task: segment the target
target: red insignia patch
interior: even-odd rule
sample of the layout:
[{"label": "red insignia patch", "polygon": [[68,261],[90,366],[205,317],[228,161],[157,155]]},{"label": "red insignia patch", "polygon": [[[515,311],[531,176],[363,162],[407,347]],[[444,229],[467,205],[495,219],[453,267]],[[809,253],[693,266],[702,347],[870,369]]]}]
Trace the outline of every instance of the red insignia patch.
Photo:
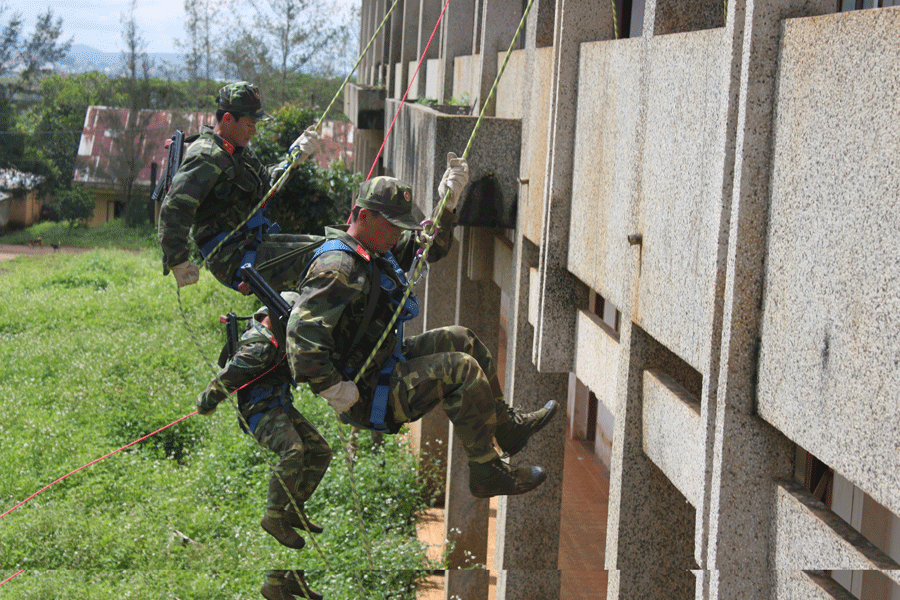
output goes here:
[{"label": "red insignia patch", "polygon": [[371,261],[369,254],[366,251],[362,246],[358,244],[356,248],[356,252],[361,256],[368,261]]},{"label": "red insignia patch", "polygon": [[411,202],[411,196],[410,192],[406,191],[408,192],[404,192],[404,197],[406,201],[407,202]]},{"label": "red insignia patch", "polygon": [[223,143],[223,147],[229,154],[233,155],[235,149],[233,145],[227,140],[223,139],[222,141]]}]

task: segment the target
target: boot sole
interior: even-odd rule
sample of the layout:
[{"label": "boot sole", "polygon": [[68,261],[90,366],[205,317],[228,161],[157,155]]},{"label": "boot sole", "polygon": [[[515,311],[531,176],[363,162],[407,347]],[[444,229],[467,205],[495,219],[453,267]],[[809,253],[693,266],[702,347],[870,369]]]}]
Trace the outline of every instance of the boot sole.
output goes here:
[{"label": "boot sole", "polygon": [[559,405],[558,402],[551,400],[544,406],[548,411],[546,415],[539,421],[535,429],[531,433],[512,448],[508,450],[504,450],[507,455],[511,457],[520,452],[527,444],[530,439],[530,437],[542,430],[547,423],[551,420],[558,410]]},{"label": "boot sole", "polygon": [[536,478],[534,478],[529,486],[523,489],[508,491],[498,491],[494,493],[483,494],[481,493],[477,493],[470,488],[470,492],[473,497],[480,498],[490,498],[496,496],[505,496],[520,495],[531,491],[543,483],[547,478],[546,472],[542,470]]},{"label": "boot sole", "polygon": [[301,536],[298,535],[299,542],[297,543],[300,545],[290,545],[286,543],[281,540],[273,529],[268,526],[269,522],[265,518],[260,522],[261,528],[265,531],[281,544],[289,548],[299,550],[305,548],[305,539]]}]

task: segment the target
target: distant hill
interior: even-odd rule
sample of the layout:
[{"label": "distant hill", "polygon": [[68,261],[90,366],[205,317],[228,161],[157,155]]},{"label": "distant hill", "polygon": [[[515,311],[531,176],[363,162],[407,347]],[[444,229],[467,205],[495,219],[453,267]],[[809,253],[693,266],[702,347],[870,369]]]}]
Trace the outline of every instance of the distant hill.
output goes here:
[{"label": "distant hill", "polygon": [[[67,57],[59,64],[65,69],[77,73],[93,71],[98,71],[113,76],[123,73],[124,65],[123,52],[104,52],[85,45],[73,44]],[[150,76],[159,77],[169,75],[176,80],[183,72],[183,54],[173,52],[171,53],[147,53],[151,63]]]}]

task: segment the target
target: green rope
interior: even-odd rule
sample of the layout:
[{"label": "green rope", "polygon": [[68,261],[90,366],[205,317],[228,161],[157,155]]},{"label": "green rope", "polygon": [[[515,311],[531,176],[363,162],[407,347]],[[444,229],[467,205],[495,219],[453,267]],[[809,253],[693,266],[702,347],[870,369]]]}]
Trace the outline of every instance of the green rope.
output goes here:
[{"label": "green rope", "polygon": [[[422,258],[416,265],[408,286],[395,312],[365,363],[354,378],[354,383],[358,383],[359,379],[374,359],[377,352],[385,341],[397,320],[419,277],[426,262],[424,258],[434,241],[434,234],[440,217],[445,207],[450,193],[449,189],[439,204],[437,211],[437,216],[427,232]],[[463,153],[462,157],[467,159],[476,135],[479,130],[487,108],[494,96],[500,80],[506,68],[512,52],[523,30],[534,0],[529,0],[518,27],[507,51],[504,60],[481,110]]]},{"label": "green rope", "polygon": [[614,29],[614,39],[619,40],[619,30],[617,14],[616,5],[617,0],[611,0],[612,13],[613,17]]}]

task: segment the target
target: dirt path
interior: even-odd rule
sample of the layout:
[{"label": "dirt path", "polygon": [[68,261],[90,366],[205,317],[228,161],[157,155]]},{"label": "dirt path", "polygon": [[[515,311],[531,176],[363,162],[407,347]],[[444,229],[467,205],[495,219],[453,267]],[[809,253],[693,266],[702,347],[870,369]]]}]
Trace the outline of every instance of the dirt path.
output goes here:
[{"label": "dirt path", "polygon": [[70,254],[81,253],[86,252],[91,250],[91,248],[61,246],[58,251],[54,250],[51,246],[47,245],[41,246],[16,245],[8,244],[0,244],[0,261],[9,260],[17,256],[49,254],[56,252]]}]

